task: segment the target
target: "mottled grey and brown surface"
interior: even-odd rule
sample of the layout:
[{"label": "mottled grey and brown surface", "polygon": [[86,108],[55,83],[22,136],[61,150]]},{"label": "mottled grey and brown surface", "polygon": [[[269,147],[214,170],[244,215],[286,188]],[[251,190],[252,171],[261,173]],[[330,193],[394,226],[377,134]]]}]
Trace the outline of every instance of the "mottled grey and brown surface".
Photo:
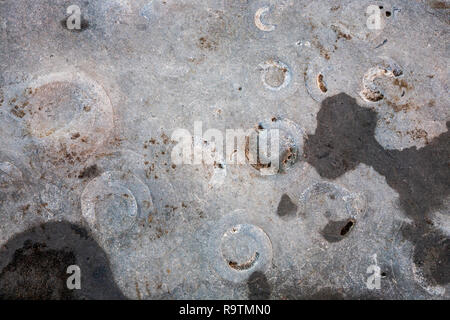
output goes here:
[{"label": "mottled grey and brown surface", "polygon": [[[272,0],[107,0],[103,1],[59,0],[0,0],[0,298],[68,299],[449,299],[450,273],[450,160],[449,41],[450,5],[448,1],[393,0],[387,1],[345,0],[340,1]],[[181,165],[173,163],[171,155],[175,143],[170,137],[178,127],[193,133],[195,121],[202,121],[203,131],[213,128],[224,133],[226,129],[277,128],[282,132],[284,162],[278,175],[262,176],[258,165]],[[82,290],[66,289],[66,267],[73,264],[81,266]],[[66,8],[78,4],[82,15],[80,30],[68,30]],[[368,5],[377,5],[381,14],[381,30],[368,29]],[[370,266],[380,267],[381,289],[369,289]]]}]

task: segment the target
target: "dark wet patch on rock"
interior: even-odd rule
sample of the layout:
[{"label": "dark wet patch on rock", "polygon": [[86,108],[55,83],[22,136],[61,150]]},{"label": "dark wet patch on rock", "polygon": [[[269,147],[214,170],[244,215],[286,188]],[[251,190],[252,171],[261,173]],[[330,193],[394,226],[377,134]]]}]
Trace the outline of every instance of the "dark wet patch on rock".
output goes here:
[{"label": "dark wet patch on rock", "polygon": [[[430,232],[430,227],[424,227],[423,221],[430,212],[443,206],[443,200],[450,195],[450,130],[430,141],[428,145],[420,149],[413,147],[402,150],[386,150],[375,140],[375,130],[377,122],[377,113],[370,109],[360,107],[353,98],[344,93],[335,96],[325,99],[317,116],[317,128],[315,134],[308,136],[305,145],[305,157],[310,164],[315,167],[321,176],[328,179],[335,179],[349,171],[354,169],[361,163],[371,166],[380,174],[384,176],[388,185],[398,192],[401,206],[407,215],[412,218],[417,225],[416,231],[420,236]],[[420,245],[421,241],[414,237],[415,245]],[[435,273],[430,274],[435,280],[440,277]],[[438,233],[433,227],[432,232]],[[450,127],[449,121],[446,127]]]},{"label": "dark wet patch on rock", "polygon": [[73,299],[72,291],[67,288],[65,281],[67,277],[66,272],[67,267],[76,263],[74,252],[62,250],[45,250],[46,245],[43,243],[33,243],[29,240],[26,240],[22,248],[16,250],[11,262],[3,269],[0,275],[1,298],[6,299],[36,299],[40,300],[59,299]]},{"label": "dark wet patch on rock", "polygon": [[[0,250],[0,299],[54,300],[93,299],[126,299],[115,283],[112,274],[106,254],[96,242],[90,237],[89,232],[80,226],[65,222],[51,222],[28,230],[11,238]],[[80,267],[81,273],[81,289],[71,290],[67,288],[67,278],[72,275],[67,273],[67,268],[71,265],[76,265]]]},{"label": "dark wet patch on rock", "polygon": [[270,298],[271,292],[271,287],[267,280],[266,276],[261,272],[257,271],[252,273],[247,282],[249,292],[248,296],[249,300],[266,300]]},{"label": "dark wet patch on rock", "polygon": [[[355,168],[361,163],[371,166],[379,173],[385,177],[388,184],[399,193],[401,204],[410,217],[421,218],[432,209],[441,208],[443,199],[450,194],[450,135],[449,131],[434,139],[425,147],[419,150],[415,147],[408,148],[401,151],[395,150],[385,150],[376,140],[374,136],[377,119],[377,112],[360,107],[353,98],[343,93],[324,100],[324,101],[317,117],[318,126],[314,135],[309,135],[305,145],[305,156],[308,162],[315,167],[320,175],[325,178],[334,179]],[[446,126],[450,126],[449,121]]]},{"label": "dark wet patch on rock", "polygon": [[435,284],[444,285],[450,283],[450,239],[435,229],[429,226],[408,225],[401,230],[405,238],[415,243],[414,254],[414,262],[422,271],[427,279],[434,279]]},{"label": "dark wet patch on rock", "polygon": [[374,134],[377,118],[375,112],[359,107],[354,99],[344,93],[327,99],[322,102],[322,106],[317,116],[317,128],[314,135],[309,135],[304,148],[305,156],[308,162],[315,167],[318,172],[322,177],[334,179],[355,168],[361,161],[360,156],[368,151],[368,145],[372,143],[372,139],[376,142],[374,138]]},{"label": "dark wet patch on rock", "polygon": [[280,201],[278,205],[277,212],[278,216],[279,216],[284,219],[287,219],[295,217],[297,212],[297,204],[293,203],[291,199],[287,194],[283,194]]}]

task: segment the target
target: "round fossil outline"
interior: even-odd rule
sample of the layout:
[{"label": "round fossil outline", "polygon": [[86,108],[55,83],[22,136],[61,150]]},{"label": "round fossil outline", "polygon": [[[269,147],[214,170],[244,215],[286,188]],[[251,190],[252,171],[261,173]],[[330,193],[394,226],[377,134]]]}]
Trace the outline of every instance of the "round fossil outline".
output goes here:
[{"label": "round fossil outline", "polygon": [[[388,243],[388,249],[396,252],[396,254],[400,254],[401,250],[405,250],[409,251],[407,258],[407,265],[401,265],[400,267],[404,268],[403,272],[399,272],[402,274],[407,274],[416,284],[430,295],[436,297],[444,297],[447,291],[446,284],[443,285],[435,283],[426,277],[425,273],[421,266],[417,265],[414,261],[414,244],[407,240],[408,245],[405,246],[405,239],[401,232],[406,225],[410,225],[414,221],[401,217],[393,217],[392,221],[393,235],[392,239]],[[390,263],[391,270],[394,270],[394,266],[391,260]],[[447,200],[447,204],[450,200],[450,196]],[[396,260],[394,264],[398,264],[398,260]],[[394,279],[396,278],[394,273],[393,275]],[[401,210],[398,207],[397,210]]]},{"label": "round fossil outline", "polygon": [[320,102],[327,97],[339,93],[340,90],[336,90],[329,85],[336,81],[331,81],[328,75],[337,72],[335,69],[336,65],[330,64],[324,57],[317,56],[309,62],[306,68],[305,77],[305,84],[306,90],[310,97],[315,101]]},{"label": "round fossil outline", "polygon": [[[261,81],[266,89],[273,91],[280,91],[285,88],[288,87],[292,80],[292,72],[288,65],[278,59],[269,59],[258,65],[260,69],[261,73]],[[281,71],[285,74],[283,82],[278,86],[273,86],[267,83],[266,77],[268,73],[269,68],[274,67]]]},{"label": "round fossil outline", "polygon": [[[133,150],[127,149],[117,149],[110,152],[96,155],[92,157],[87,165],[90,166],[94,165],[103,171],[119,171],[123,173],[129,173],[135,176],[150,190],[151,198],[151,205],[148,209],[148,216],[142,218],[143,223],[146,218],[145,224],[146,226],[158,223],[166,223],[167,216],[159,214],[169,209],[163,204],[167,204],[163,199],[170,199],[176,203],[181,202],[168,176],[164,171],[157,172],[158,178],[152,179],[153,174],[150,169],[152,163],[148,163],[149,158]],[[146,232],[152,241],[160,238],[156,235],[157,229],[155,228],[147,229],[141,228],[141,225],[137,225],[136,232]],[[172,232],[177,225],[176,220],[170,220],[172,224],[166,225],[167,231]],[[168,217],[172,219],[176,219],[177,215],[169,215]],[[152,230],[149,234],[147,230]],[[134,236],[134,233],[129,233]]]},{"label": "round fossil outline", "polygon": [[[359,99],[359,93],[361,89],[361,82],[364,74],[373,61],[377,61],[371,52],[365,47],[359,47],[352,43],[346,43],[340,47],[327,57],[315,52],[311,51],[306,53],[307,64],[303,75],[304,85],[309,96],[315,101],[320,103],[324,100],[340,93],[344,92]],[[350,54],[355,57],[356,63],[346,58]]]},{"label": "round fossil outline", "polygon": [[[108,95],[100,83],[88,76],[82,71],[68,67],[62,71],[49,73],[45,75],[37,75],[16,85],[10,87],[10,92],[19,99],[16,103],[22,103],[23,112],[24,116],[20,117],[8,112],[8,119],[15,123],[21,140],[25,136],[31,146],[24,151],[30,157],[34,167],[52,171],[64,178],[73,173],[75,160],[81,162],[93,155],[104,144],[114,127],[114,119],[112,103]],[[57,106],[68,112],[67,116],[60,116],[56,109],[52,113],[60,119],[56,126],[51,119],[45,116],[45,111],[38,110],[41,99],[50,109],[57,101]],[[36,122],[44,121],[42,127],[36,125],[40,132],[30,126]],[[70,108],[66,107],[68,101],[59,101],[58,96],[69,101]],[[66,91],[59,92],[61,88]]]},{"label": "round fossil outline", "polygon": [[[98,82],[91,78],[81,71],[62,71],[45,75],[29,82],[27,86],[33,90],[37,90],[43,86],[61,82],[62,83],[67,83],[79,89],[85,95],[92,95],[92,100],[96,101],[95,108],[89,107],[89,111],[78,109],[74,117],[67,123],[63,126],[55,130],[48,135],[41,137],[33,134],[38,140],[61,136],[65,136],[70,139],[69,135],[77,130],[77,123],[85,124],[89,119],[90,128],[95,130],[95,126],[93,124],[101,118],[107,126],[104,126],[107,128],[106,133],[110,132],[114,126],[113,119],[113,109],[112,104],[108,95],[102,86]],[[93,111],[97,112],[94,114],[91,112]]]},{"label": "round fossil outline", "polygon": [[[270,267],[273,257],[273,249],[271,240],[269,236],[261,227],[250,222],[244,209],[238,209],[222,217],[212,228],[211,232],[208,251],[211,258],[210,262],[212,267],[219,275],[222,279],[235,283],[246,281],[252,273],[256,271],[265,271]],[[245,232],[247,236],[253,239],[258,246],[253,254],[245,263],[239,264],[236,262],[226,260],[223,255],[222,247],[223,239],[232,234],[240,233]]]},{"label": "round fossil outline", "polygon": [[[51,218],[46,207],[42,206],[39,197],[39,176],[28,164],[21,160],[24,156],[22,154],[2,147],[0,147],[0,175],[6,175],[8,180],[6,183],[6,189],[4,189],[2,184],[0,184],[0,193],[4,192],[8,193],[12,191],[13,193],[17,192],[23,196],[17,201],[5,202],[9,205],[19,206],[22,212],[38,210],[44,211],[43,218],[47,220]],[[22,221],[27,221],[32,215],[25,215],[25,220],[23,213],[21,216]],[[13,169],[14,174],[12,175],[3,169]],[[4,202],[0,201],[0,209],[4,209]],[[8,210],[12,213],[20,211],[18,210]]]},{"label": "round fossil outline", "polygon": [[[272,117],[272,118],[264,120],[258,123],[256,130],[256,132],[263,130],[277,129],[281,131],[284,131],[289,138],[292,138],[292,143],[291,147],[297,148],[297,154],[295,160],[291,165],[287,166],[282,166],[279,164],[279,168],[277,172],[270,174],[269,169],[268,174],[261,174],[264,175],[268,175],[279,174],[277,173],[288,171],[299,165],[299,163],[303,163],[304,158],[303,152],[305,136],[305,132],[302,127],[292,120],[281,117]],[[261,169],[256,168],[257,164],[255,165],[251,165],[253,168],[261,173]],[[279,154],[280,158],[283,154]],[[279,158],[280,162],[283,160]]]},{"label": "round fossil outline", "polygon": [[[343,201],[345,206],[345,218],[343,218],[353,222],[350,228],[347,232],[354,229],[358,219],[367,209],[367,200],[365,195],[361,193],[353,193],[341,185],[329,182],[318,181],[314,183],[304,190],[300,196],[298,203],[299,207],[297,218],[304,216],[307,222],[310,218],[315,219],[316,214],[308,211],[308,203],[314,196],[322,194],[328,194],[331,192],[337,194],[339,199]],[[322,217],[329,221],[329,217]]]},{"label": "round fossil outline", "polygon": [[403,69],[400,64],[399,64],[391,58],[383,56],[377,57],[378,62],[374,63],[376,65],[368,69],[365,73],[362,80],[362,87],[358,94],[362,100],[368,103],[375,103],[380,101],[384,99],[385,95],[375,82],[376,79],[389,78],[398,78],[403,76]]},{"label": "round fossil outline", "polygon": [[[29,168],[27,168],[25,163],[20,160],[20,154],[11,150],[0,147],[0,172],[7,176],[8,181],[5,187],[9,189],[13,184],[17,190],[19,184],[22,192],[29,194],[33,198],[35,197],[34,192],[34,186],[32,172]],[[6,171],[4,171],[10,169],[12,174]],[[0,185],[0,189],[2,189],[4,185]]]},{"label": "round fossil outline", "polygon": [[[264,50],[264,51],[255,52],[258,56],[258,62],[252,61],[248,63],[250,75],[248,80],[251,82],[252,90],[255,94],[264,99],[270,101],[282,101],[291,97],[299,88],[302,81],[301,77],[300,66],[294,60],[293,51],[291,51],[279,54]],[[277,86],[273,86],[267,83],[266,76],[268,75],[271,68],[276,68],[275,72],[282,72],[283,78],[283,82]]]},{"label": "round fossil outline", "polygon": [[[119,237],[131,231],[139,219],[146,219],[153,208],[153,204],[151,194],[146,184],[133,174],[119,171],[107,171],[90,181],[83,191],[81,197],[81,210],[83,216],[90,226],[92,228],[99,233],[102,237],[107,239]],[[108,228],[99,223],[96,210],[96,203],[99,199],[99,196],[104,195],[103,191],[112,190],[115,188],[121,190],[122,196],[127,195],[128,201],[131,201],[133,212],[130,216],[132,221],[126,226],[117,230],[113,230],[109,231],[109,229],[117,229],[112,226]],[[114,195],[118,196],[117,191]],[[129,196],[131,194],[131,200]]]},{"label": "round fossil outline", "polygon": [[266,24],[262,22],[261,18],[267,13],[271,11],[271,7],[265,6],[256,10],[255,14],[254,15],[254,22],[256,27],[260,30],[266,32],[270,32],[275,30],[276,29],[276,25]]},{"label": "round fossil outline", "polygon": [[294,20],[286,16],[286,13],[289,12],[292,18],[293,16],[300,17],[299,12],[293,8],[292,2],[284,0],[280,1],[274,0],[251,0],[245,10],[244,14],[245,21],[243,26],[248,34],[257,39],[270,39],[284,43],[280,46],[288,45],[293,42],[293,37],[286,37],[284,30],[292,31],[292,25],[298,25],[299,21],[298,19]]}]

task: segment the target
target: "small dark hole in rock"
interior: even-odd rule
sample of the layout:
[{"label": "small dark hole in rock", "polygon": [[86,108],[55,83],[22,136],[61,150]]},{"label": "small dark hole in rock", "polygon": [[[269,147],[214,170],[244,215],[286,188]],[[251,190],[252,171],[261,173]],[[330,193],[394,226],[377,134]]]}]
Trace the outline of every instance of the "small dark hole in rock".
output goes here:
[{"label": "small dark hole in rock", "polygon": [[386,16],[389,17],[391,16],[391,12],[390,11],[386,11]]},{"label": "small dark hole in rock", "polygon": [[342,228],[341,233],[340,231],[341,236],[344,236],[350,231],[354,224],[354,220],[349,220],[351,221],[348,221],[346,225]]}]

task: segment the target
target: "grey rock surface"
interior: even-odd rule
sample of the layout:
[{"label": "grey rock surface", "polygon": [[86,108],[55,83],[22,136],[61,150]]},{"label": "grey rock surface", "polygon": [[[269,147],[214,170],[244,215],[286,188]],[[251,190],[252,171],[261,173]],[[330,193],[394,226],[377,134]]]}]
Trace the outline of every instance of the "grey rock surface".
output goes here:
[{"label": "grey rock surface", "polygon": [[[449,42],[450,2],[409,0],[384,1],[350,0],[311,1],[297,0],[125,0],[91,1],[59,0],[0,0],[0,298],[248,299],[449,299],[450,236]],[[195,122],[201,122],[202,130],[217,129],[225,135],[226,129],[280,129],[283,153],[288,155],[277,174],[265,175],[258,165],[228,163],[227,159],[209,164],[177,164],[173,161],[174,131],[184,129],[194,135]],[[67,263],[79,265],[87,282],[76,295],[66,292],[62,284]],[[67,29],[68,6],[77,4],[81,11],[80,29]],[[369,5],[380,8],[380,29],[369,29]],[[196,148],[215,148],[204,135]],[[370,287],[374,275],[379,277],[380,288]],[[40,288],[56,291],[52,296],[40,294]],[[103,283],[104,293],[95,283]]]}]

